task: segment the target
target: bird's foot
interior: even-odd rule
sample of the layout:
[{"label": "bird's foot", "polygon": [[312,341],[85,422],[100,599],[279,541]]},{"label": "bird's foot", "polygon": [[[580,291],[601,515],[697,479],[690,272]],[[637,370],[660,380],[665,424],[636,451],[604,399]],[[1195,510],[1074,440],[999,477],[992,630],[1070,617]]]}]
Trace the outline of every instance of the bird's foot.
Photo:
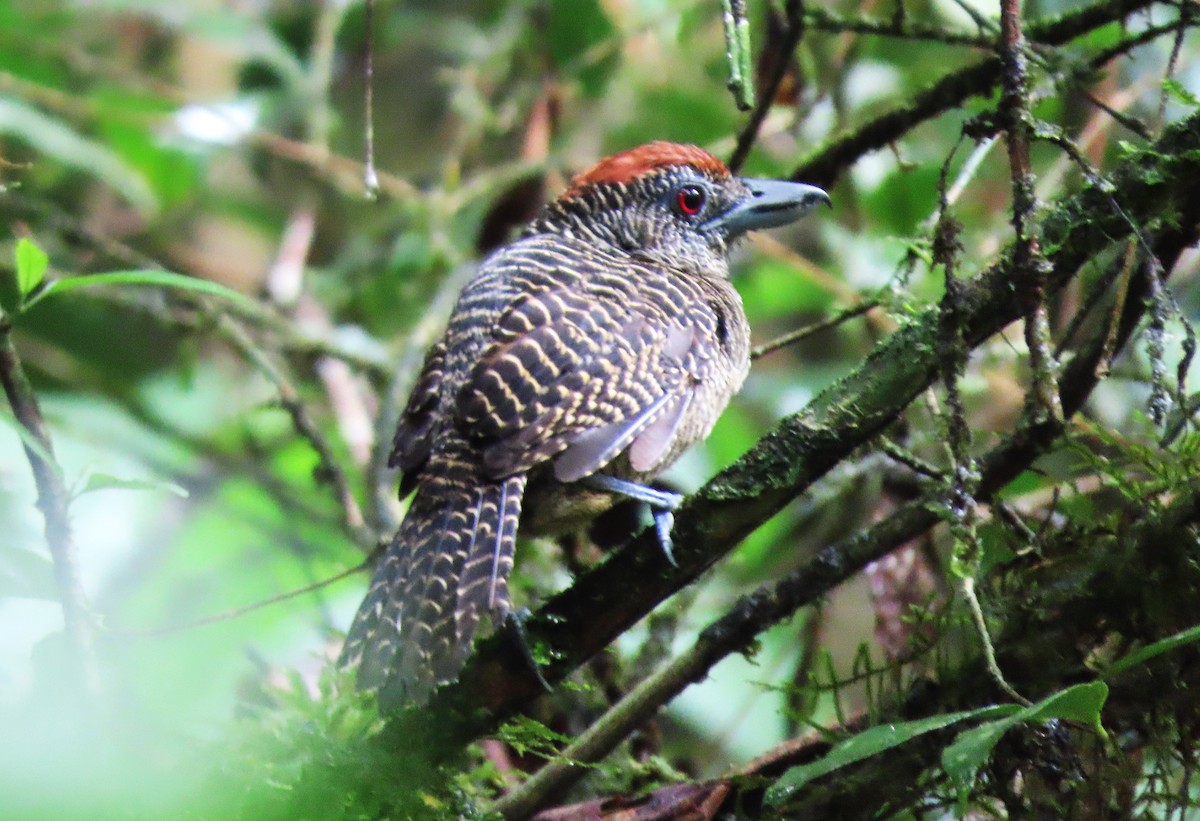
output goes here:
[{"label": "bird's foot", "polygon": [[524,625],[530,614],[529,610],[523,608],[515,611],[510,610],[505,613],[502,624],[503,629],[540,685],[548,692],[552,692],[552,688],[543,676],[528,640],[528,635]]},{"label": "bird's foot", "polygon": [[582,484],[597,490],[620,494],[645,504],[650,508],[654,521],[660,547],[668,563],[673,567],[678,567],[673,554],[673,545],[671,536],[674,520],[673,511],[679,507],[685,497],[681,494],[661,490],[634,482],[617,478],[603,474],[593,474],[580,480]]}]

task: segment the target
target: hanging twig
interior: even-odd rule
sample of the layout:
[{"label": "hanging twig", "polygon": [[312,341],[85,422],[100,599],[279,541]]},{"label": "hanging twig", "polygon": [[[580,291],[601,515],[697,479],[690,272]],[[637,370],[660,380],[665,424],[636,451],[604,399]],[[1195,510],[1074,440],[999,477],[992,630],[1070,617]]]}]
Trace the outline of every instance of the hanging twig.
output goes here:
[{"label": "hanging twig", "polygon": [[755,96],[749,28],[745,7],[745,0],[722,0],[723,10],[722,18],[726,44],[726,54],[730,75],[728,87],[733,94],[737,107],[742,111],[750,110],[754,105]]},{"label": "hanging twig", "polygon": [[380,193],[379,180],[375,165],[373,98],[374,60],[374,22],[375,0],[367,0],[365,7],[365,33],[366,47],[364,71],[364,183],[366,197],[370,200],[376,199]]},{"label": "hanging twig", "polygon": [[1034,182],[1030,157],[1030,141],[1033,129],[1027,100],[1028,86],[1026,44],[1020,18],[1020,0],[1002,0],[1000,51],[1002,65],[1000,113],[1005,125],[1012,183],[1012,223],[1015,235],[1013,250],[1013,269],[1020,282],[1020,289],[1027,307],[1025,334],[1032,374],[1031,400],[1056,420],[1062,418],[1057,381],[1058,364],[1052,352],[1048,314],[1045,301],[1046,262],[1041,253],[1039,242],[1032,229],[1032,218],[1035,207]]},{"label": "hanging twig", "polygon": [[788,0],[786,7],[786,22],[776,55],[776,61],[769,74],[766,86],[759,96],[748,121],[738,136],[736,146],[727,165],[735,173],[740,170],[757,138],[762,125],[774,101],[780,84],[787,73],[789,62],[804,32],[804,6],[802,0]]}]

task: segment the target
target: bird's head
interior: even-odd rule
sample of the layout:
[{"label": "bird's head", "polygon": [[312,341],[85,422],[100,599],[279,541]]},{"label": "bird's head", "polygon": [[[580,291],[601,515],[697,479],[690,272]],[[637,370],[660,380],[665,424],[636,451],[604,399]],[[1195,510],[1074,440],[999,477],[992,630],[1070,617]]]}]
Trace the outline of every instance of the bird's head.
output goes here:
[{"label": "bird's head", "polygon": [[796,220],[819,203],[830,204],[829,196],[819,188],[798,183],[736,177],[718,158],[698,147],[665,142],[654,142],[608,157],[573,179],[569,190],[549,205],[526,232],[568,234],[590,242],[605,243],[623,251],[673,267],[719,273],[727,271],[726,255],[731,242],[749,230],[780,226]]}]

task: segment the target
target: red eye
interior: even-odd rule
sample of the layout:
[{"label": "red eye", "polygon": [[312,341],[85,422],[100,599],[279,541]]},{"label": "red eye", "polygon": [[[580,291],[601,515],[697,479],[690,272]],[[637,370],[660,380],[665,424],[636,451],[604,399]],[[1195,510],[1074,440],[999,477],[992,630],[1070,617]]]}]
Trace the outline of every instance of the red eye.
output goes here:
[{"label": "red eye", "polygon": [[688,216],[695,216],[702,210],[706,199],[706,193],[700,186],[690,185],[679,189],[676,195],[676,208],[682,214]]}]

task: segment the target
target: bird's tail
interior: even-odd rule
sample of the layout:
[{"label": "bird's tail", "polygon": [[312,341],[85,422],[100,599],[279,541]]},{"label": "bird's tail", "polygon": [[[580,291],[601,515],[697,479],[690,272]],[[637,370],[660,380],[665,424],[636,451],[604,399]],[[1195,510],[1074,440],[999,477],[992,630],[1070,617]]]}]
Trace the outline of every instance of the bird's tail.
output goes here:
[{"label": "bird's tail", "polygon": [[507,581],[512,563],[526,475],[522,474],[495,482],[482,482],[469,466],[458,462],[428,470],[394,539],[377,568],[367,594],[349,630],[339,663],[358,666],[357,682],[361,689],[378,689],[387,700],[422,704],[436,687],[457,677],[470,651],[481,614],[488,610],[499,619],[511,610]]}]

